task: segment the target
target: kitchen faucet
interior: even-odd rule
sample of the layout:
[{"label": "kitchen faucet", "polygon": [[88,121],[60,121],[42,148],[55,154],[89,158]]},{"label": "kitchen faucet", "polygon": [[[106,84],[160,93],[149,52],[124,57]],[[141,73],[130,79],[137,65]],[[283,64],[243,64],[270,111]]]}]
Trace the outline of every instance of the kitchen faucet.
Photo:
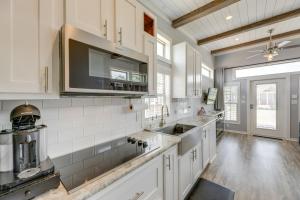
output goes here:
[{"label": "kitchen faucet", "polygon": [[166,123],[165,119],[164,118],[164,108],[166,108],[167,112],[167,117],[169,117],[169,113],[168,106],[166,105],[162,105],[161,110],[161,119],[159,125],[159,127],[163,127]]}]

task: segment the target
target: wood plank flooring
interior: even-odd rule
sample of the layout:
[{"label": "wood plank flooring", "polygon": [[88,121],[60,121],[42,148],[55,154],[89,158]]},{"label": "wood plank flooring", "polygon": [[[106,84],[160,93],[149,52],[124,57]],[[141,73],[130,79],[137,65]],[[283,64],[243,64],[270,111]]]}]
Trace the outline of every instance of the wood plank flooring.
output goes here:
[{"label": "wood plank flooring", "polygon": [[217,150],[217,157],[211,165],[206,170],[203,174],[202,177],[224,186],[236,192],[235,195],[235,200],[300,200],[300,147],[297,142],[283,141],[265,138],[230,133],[226,133],[218,145]]}]

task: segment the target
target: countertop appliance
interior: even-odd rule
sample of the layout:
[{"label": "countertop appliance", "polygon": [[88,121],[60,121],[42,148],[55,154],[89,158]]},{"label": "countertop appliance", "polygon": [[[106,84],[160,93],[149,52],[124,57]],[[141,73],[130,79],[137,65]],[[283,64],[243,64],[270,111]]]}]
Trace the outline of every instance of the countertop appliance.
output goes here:
[{"label": "countertop appliance", "polygon": [[[0,177],[0,200],[5,199],[30,199],[43,192],[59,186],[59,174],[55,173],[54,166],[47,153],[47,137],[45,129],[46,125],[35,125],[36,121],[41,118],[39,109],[33,105],[25,104],[13,109],[10,115],[10,119],[12,123],[12,130],[5,130],[1,131],[0,138],[1,139],[0,144],[5,144],[4,150],[8,153],[5,157],[1,157],[0,163],[8,161],[7,166],[1,166]],[[13,159],[13,165],[11,162]]]},{"label": "countertop appliance", "polygon": [[125,96],[141,96],[148,93],[148,65],[149,57],[143,54],[121,46],[98,36],[66,24],[63,27],[61,31],[61,59],[61,95],[80,95]]},{"label": "countertop appliance", "polygon": [[204,114],[206,116],[210,116],[215,117],[217,118],[216,123],[216,132],[217,140],[220,140],[223,135],[225,127],[224,118],[225,120],[225,112],[221,110],[220,111],[216,110],[212,111],[209,111]]},{"label": "countertop appliance", "polygon": [[64,186],[68,192],[72,192],[78,189],[82,186],[88,181],[92,180],[117,167],[126,162],[138,157],[146,154],[159,148],[158,141],[152,140],[140,140],[133,137],[124,137],[101,144],[66,155],[53,159],[56,168],[60,171],[61,175],[61,180]]}]

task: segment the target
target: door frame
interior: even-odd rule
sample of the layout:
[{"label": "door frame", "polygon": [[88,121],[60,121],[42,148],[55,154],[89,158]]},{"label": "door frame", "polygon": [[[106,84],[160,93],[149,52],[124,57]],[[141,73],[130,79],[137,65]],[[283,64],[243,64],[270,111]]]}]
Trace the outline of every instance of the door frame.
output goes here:
[{"label": "door frame", "polygon": [[283,100],[287,103],[286,108],[287,109],[285,118],[286,120],[285,126],[283,129],[282,139],[289,139],[291,138],[290,127],[290,73],[285,73],[287,74],[277,74],[273,75],[261,76],[251,77],[247,78],[247,134],[252,135],[251,130],[251,112],[250,108],[251,98],[250,99],[251,91],[251,82],[254,81],[259,81],[277,79],[284,79],[285,81],[285,85],[283,86],[286,90],[286,96]]}]

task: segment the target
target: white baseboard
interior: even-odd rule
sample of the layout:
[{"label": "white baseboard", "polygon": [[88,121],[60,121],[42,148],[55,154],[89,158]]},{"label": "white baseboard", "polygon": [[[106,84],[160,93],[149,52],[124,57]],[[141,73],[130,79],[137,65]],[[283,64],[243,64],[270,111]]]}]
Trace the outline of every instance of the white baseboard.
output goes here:
[{"label": "white baseboard", "polygon": [[236,133],[243,134],[247,134],[247,132],[246,131],[242,131],[232,130],[226,129],[223,131],[227,132]]}]

